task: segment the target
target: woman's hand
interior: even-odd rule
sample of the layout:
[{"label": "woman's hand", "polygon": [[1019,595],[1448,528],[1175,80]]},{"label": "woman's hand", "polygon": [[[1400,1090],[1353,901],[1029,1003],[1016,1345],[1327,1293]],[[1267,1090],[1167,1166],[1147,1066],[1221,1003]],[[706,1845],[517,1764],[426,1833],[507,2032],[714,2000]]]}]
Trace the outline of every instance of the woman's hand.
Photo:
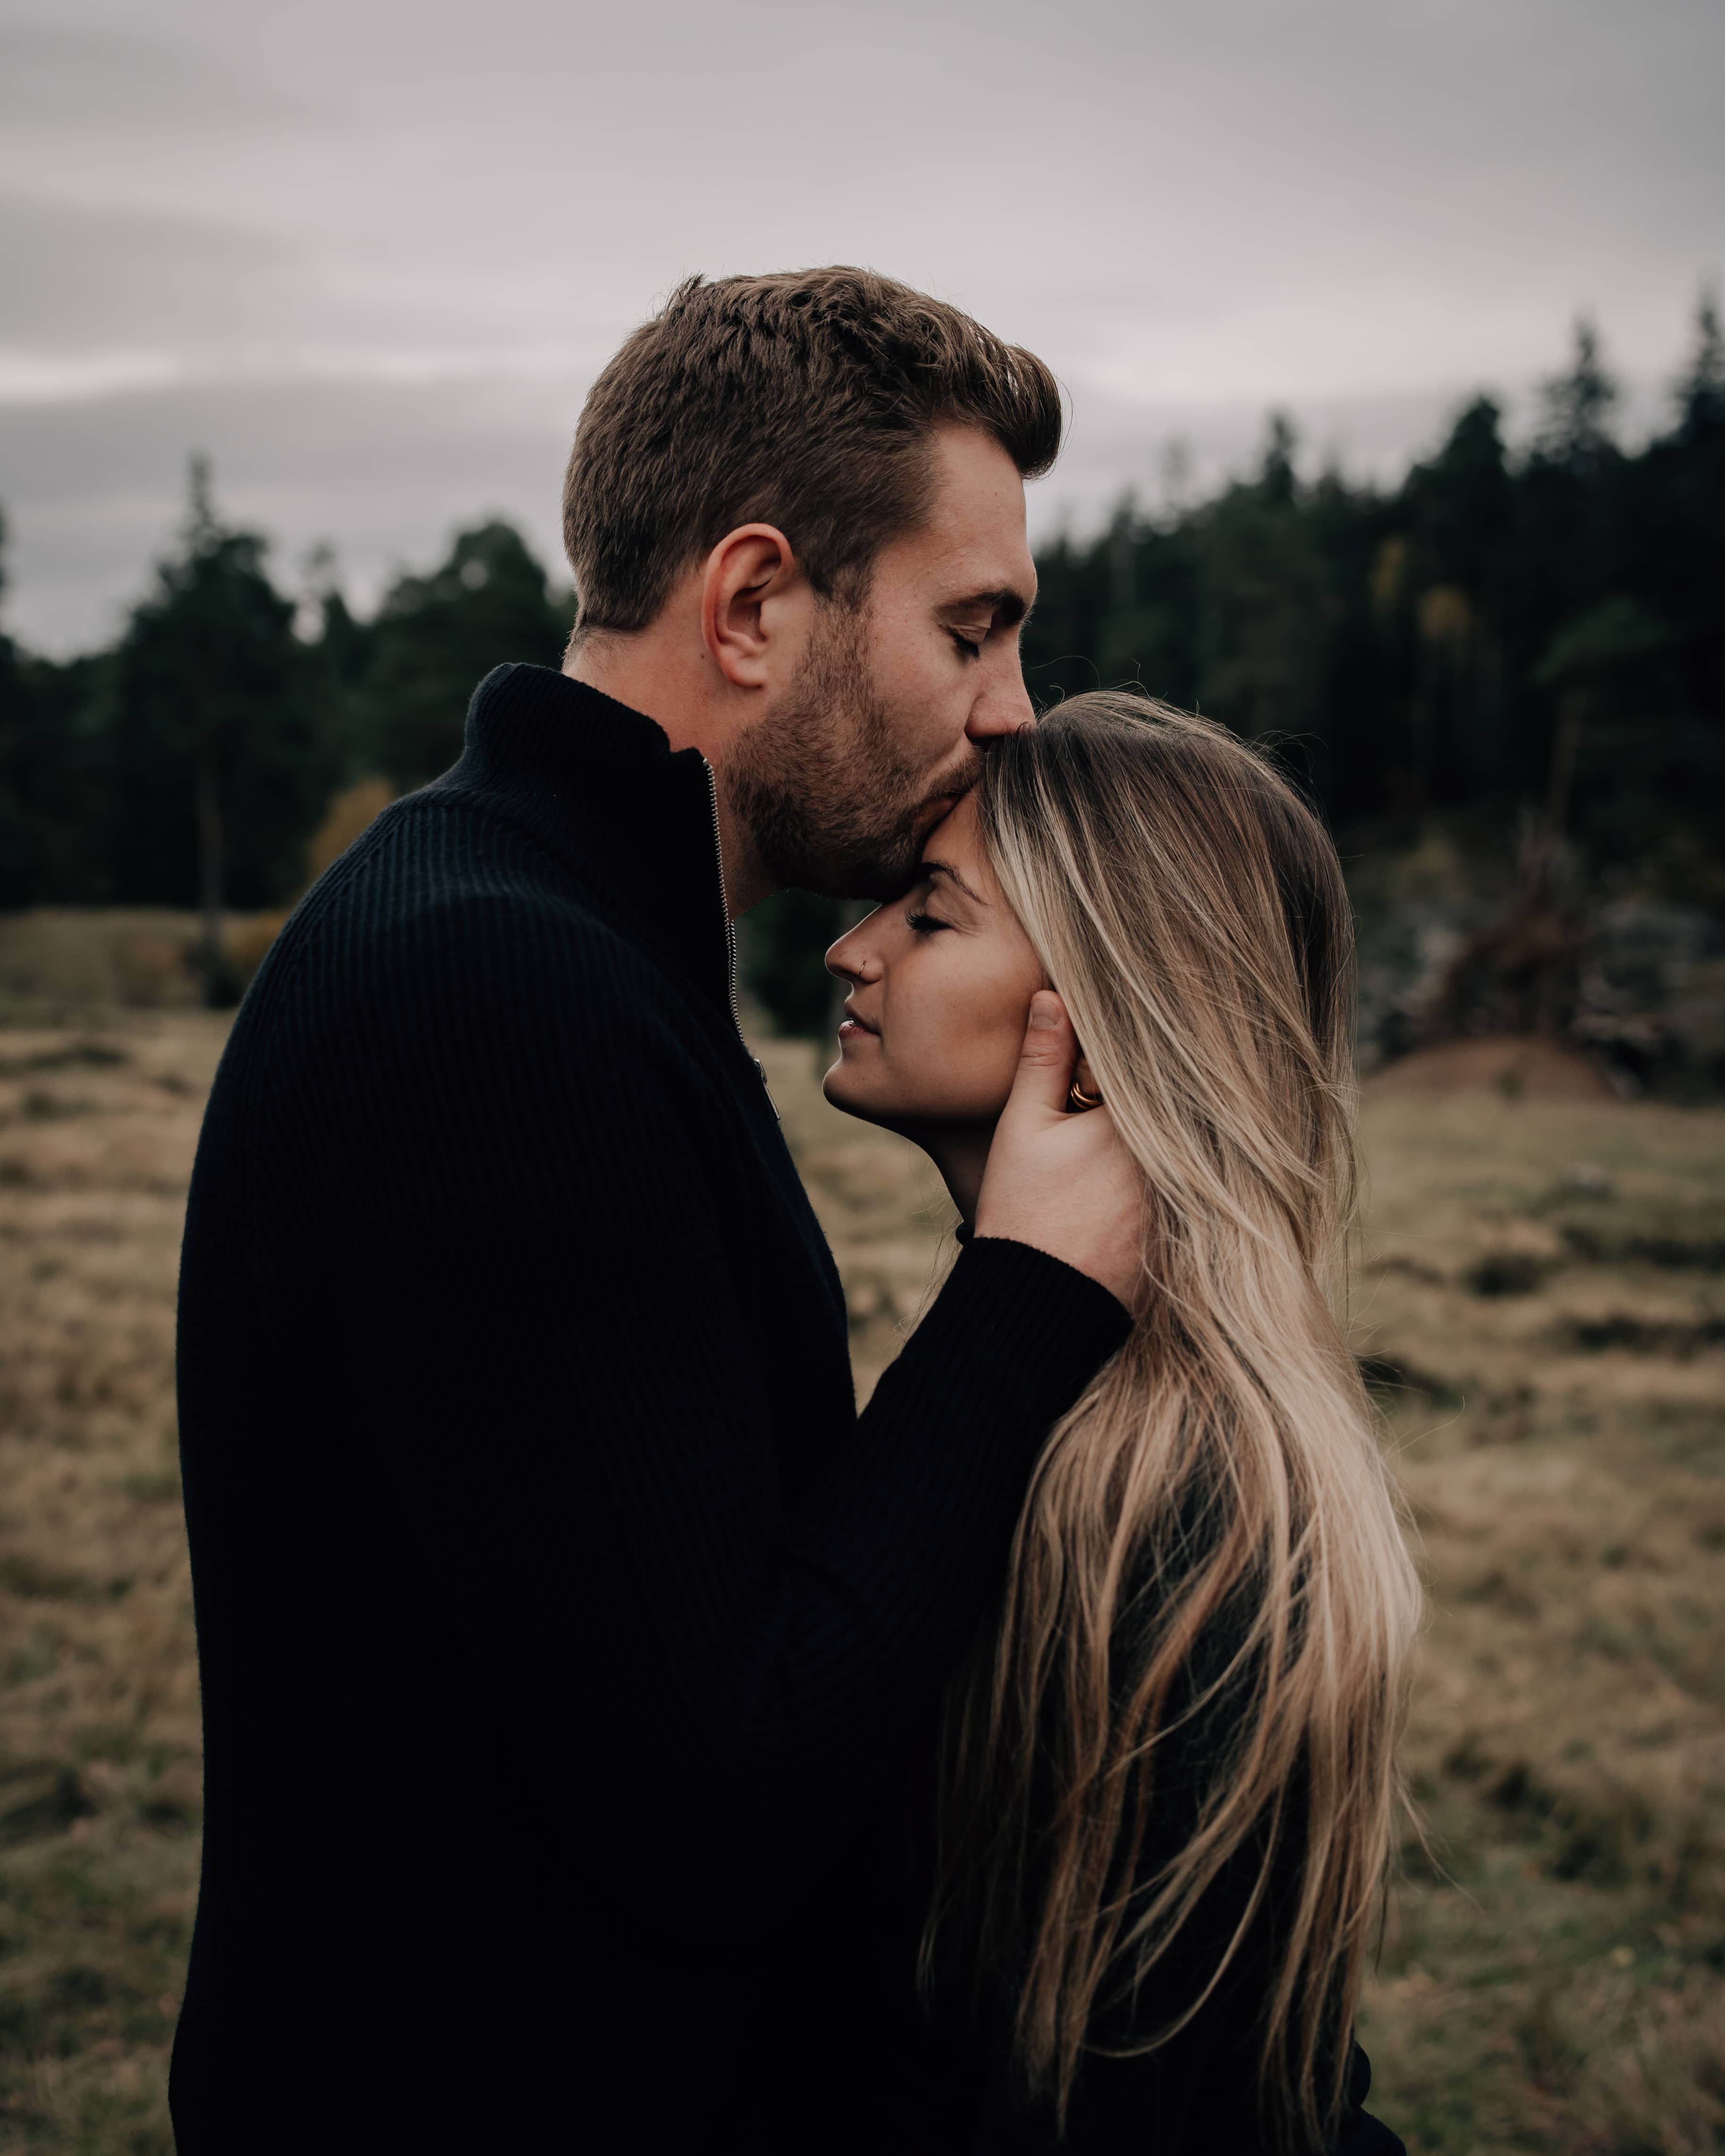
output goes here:
[{"label": "woman's hand", "polygon": [[1062,1001],[1054,991],[1042,990],[1034,995],[1013,1089],[994,1133],[978,1201],[974,1234],[1023,1242],[1061,1260],[1096,1280],[1130,1308],[1134,1305],[1142,1268],[1145,1206],[1142,1178],[1115,1128],[1106,1106],[1072,1114],[1066,1105],[1078,1058],[1077,1041]]}]

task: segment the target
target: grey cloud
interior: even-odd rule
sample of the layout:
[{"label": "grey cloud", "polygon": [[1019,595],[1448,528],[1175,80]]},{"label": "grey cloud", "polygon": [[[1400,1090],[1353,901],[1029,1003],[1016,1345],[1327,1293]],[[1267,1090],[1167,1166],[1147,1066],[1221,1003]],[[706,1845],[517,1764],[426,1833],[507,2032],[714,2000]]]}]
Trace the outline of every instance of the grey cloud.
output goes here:
[{"label": "grey cloud", "polygon": [[13,196],[0,198],[0,338],[29,349],[55,351],[72,346],[125,347],[161,340],[179,346],[191,338],[230,333],[259,317],[295,255],[280,239],[218,223],[112,208],[98,209]]},{"label": "grey cloud", "polygon": [[91,26],[78,33],[40,23],[0,24],[0,119],[33,126],[163,128],[193,124],[219,128],[304,117],[308,107],[195,47]]},{"label": "grey cloud", "polygon": [[[299,0],[291,12],[187,0],[0,0],[54,22],[10,37],[0,95],[29,109],[0,146],[1,336],[25,362],[16,377],[40,396],[39,355],[82,382],[140,378],[101,360],[157,357],[208,386],[0,414],[0,490],[18,531],[13,618],[34,636],[76,641],[128,589],[177,513],[187,449],[209,447],[228,501],[296,547],[327,535],[368,578],[490,503],[519,516],[554,557],[556,480],[583,377],[683,272],[867,260],[952,298],[1041,352],[1074,390],[1070,452],[1034,511],[1091,519],[1129,481],[1155,490],[1159,441],[1186,434],[1204,474],[1248,459],[1272,400],[1307,412],[1311,445],[1380,470],[1430,441],[1454,397],[1477,383],[1512,388],[1559,365],[1574,311],[1594,312],[1613,365],[1645,377],[1675,364],[1697,284],[1724,266],[1725,137],[1713,110],[1725,63],[1725,8],[1707,0],[733,0],[721,23],[697,0],[647,0],[604,9],[551,0]],[[441,372],[442,382],[367,388],[362,377]]]},{"label": "grey cloud", "polygon": [[517,521],[553,574],[561,570],[557,495],[583,382],[533,388],[495,381],[403,386],[311,382],[287,384],[220,385],[136,393],[63,406],[0,407],[0,501],[8,522],[8,628],[35,648],[67,652],[108,635],[182,516],[188,459],[194,451],[211,457],[222,513],[275,542],[275,573],[288,585],[311,546],[333,539],[355,595],[367,603],[398,566],[428,560],[455,527],[495,510]]},{"label": "grey cloud", "polygon": [[[562,574],[557,494],[586,379],[573,374],[562,382],[525,383],[498,377],[403,386],[344,381],[188,388],[128,393],[72,405],[0,408],[0,497],[9,529],[8,627],[34,648],[63,652],[88,647],[110,634],[182,515],[189,455],[210,454],[222,512],[273,540],[276,575],[290,586],[309,547],[334,541],[352,596],[368,605],[398,567],[431,559],[456,527],[495,511],[516,521],[552,574]],[[1069,444],[1053,475],[1031,490],[1031,529],[1039,540],[1067,524],[1091,530],[1129,486],[1152,505],[1167,493],[1166,446],[1184,444],[1188,486],[1199,491],[1256,460],[1266,437],[1263,405],[1133,405],[1092,392],[1076,398]],[[1315,402],[1294,408],[1310,465],[1337,454],[1352,472],[1389,475],[1436,441],[1460,401],[1459,392]],[[1649,397],[1629,417],[1650,424],[1662,415]]]}]

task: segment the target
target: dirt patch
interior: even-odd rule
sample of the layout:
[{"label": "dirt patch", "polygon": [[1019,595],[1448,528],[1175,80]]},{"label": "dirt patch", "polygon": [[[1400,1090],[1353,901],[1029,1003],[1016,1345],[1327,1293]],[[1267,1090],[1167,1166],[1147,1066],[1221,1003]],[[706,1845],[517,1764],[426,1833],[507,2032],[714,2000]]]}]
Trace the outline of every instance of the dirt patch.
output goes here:
[{"label": "dirt patch", "polygon": [[1587,1056],[1555,1041],[1537,1036],[1503,1035],[1450,1042],[1409,1055],[1377,1072],[1367,1081],[1366,1092],[1374,1096],[1447,1096],[1489,1091],[1507,1099],[1594,1101],[1615,1097],[1605,1074]]}]

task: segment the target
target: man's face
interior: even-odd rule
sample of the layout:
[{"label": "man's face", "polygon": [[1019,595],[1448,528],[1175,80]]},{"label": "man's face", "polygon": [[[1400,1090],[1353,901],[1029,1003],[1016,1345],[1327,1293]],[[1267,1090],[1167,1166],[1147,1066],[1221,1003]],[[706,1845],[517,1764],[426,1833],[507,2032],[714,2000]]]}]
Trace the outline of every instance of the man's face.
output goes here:
[{"label": "man's face", "polygon": [[727,762],[727,787],[773,880],[841,896],[891,897],[911,883],[927,836],[976,783],[984,742],[1033,721],[1019,659],[1019,632],[1035,592],[1035,573],[1027,542],[1023,483],[1009,456],[989,437],[971,428],[946,427],[935,436],[932,496],[922,522],[880,550],[861,607],[821,606],[800,671],[787,697],[738,741]]}]

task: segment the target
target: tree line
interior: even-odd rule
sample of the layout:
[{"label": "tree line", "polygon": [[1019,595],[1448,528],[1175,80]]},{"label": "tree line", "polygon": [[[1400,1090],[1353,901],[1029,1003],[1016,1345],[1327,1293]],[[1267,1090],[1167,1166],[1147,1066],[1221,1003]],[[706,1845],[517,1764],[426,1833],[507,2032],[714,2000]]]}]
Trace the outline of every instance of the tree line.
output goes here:
[{"label": "tree line", "polygon": [[544,570],[512,527],[494,520],[463,531],[438,569],[398,578],[369,621],[354,617],[323,557],[313,557],[311,593],[296,603],[270,578],[264,537],[228,526],[216,512],[207,468],[193,462],[189,510],[175,547],[110,649],[56,663],[0,639],[0,905],[73,903],[191,906],[217,884],[223,904],[249,909],[280,904],[300,882],[306,841],[336,790],[379,773],[403,792],[437,775],[459,755],[467,699],[478,680],[503,657],[557,665],[572,618],[572,598],[548,586]]},{"label": "tree line", "polygon": [[[1725,911],[1725,341],[1715,305],[1704,299],[1665,427],[1638,448],[1613,436],[1616,388],[1584,324],[1567,368],[1546,384],[1533,439],[1512,450],[1490,398],[1468,403],[1440,448],[1391,489],[1299,473],[1293,429],[1276,418],[1257,468],[1203,501],[1151,513],[1128,498],[1097,536],[1058,539],[1039,555],[1040,596],[1023,641],[1027,677],[1040,704],[1089,686],[1132,683],[1271,745],[1355,851],[1407,844],[1435,818],[1476,844],[1503,845],[1532,819],[1592,882]],[[400,791],[426,782],[454,760],[472,685],[502,659],[558,663],[574,606],[509,525],[494,520],[464,531],[434,571],[398,577],[369,619],[349,609],[326,557],[313,564],[310,595],[291,599],[270,576],[265,539],[224,522],[199,465],[178,541],[110,649],[54,662],[0,638],[0,902],[269,907],[301,885],[306,839],[341,788],[380,773]],[[788,893],[762,912],[746,942],[755,988],[784,1025],[819,1024],[827,1003],[818,952],[837,920],[828,902]]]},{"label": "tree line", "polygon": [[1719,850],[1725,775],[1725,346],[1715,306],[1704,300],[1667,429],[1631,454],[1609,431],[1615,388],[1584,324],[1569,370],[1545,386],[1540,429],[1525,453],[1509,454],[1496,403],[1481,396],[1459,413],[1443,446],[1391,492],[1296,476],[1291,429],[1275,420],[1260,470],[1197,507],[1149,521],[1123,507],[1108,533],[1088,546],[1057,545],[1041,557],[1040,601],[1026,638],[1026,670],[1044,696],[1126,679],[1281,747],[1340,831],[1393,839],[1435,811],[1502,825],[1564,788],[1568,829],[1596,874],[1625,866],[1674,896],[1725,899]]}]

